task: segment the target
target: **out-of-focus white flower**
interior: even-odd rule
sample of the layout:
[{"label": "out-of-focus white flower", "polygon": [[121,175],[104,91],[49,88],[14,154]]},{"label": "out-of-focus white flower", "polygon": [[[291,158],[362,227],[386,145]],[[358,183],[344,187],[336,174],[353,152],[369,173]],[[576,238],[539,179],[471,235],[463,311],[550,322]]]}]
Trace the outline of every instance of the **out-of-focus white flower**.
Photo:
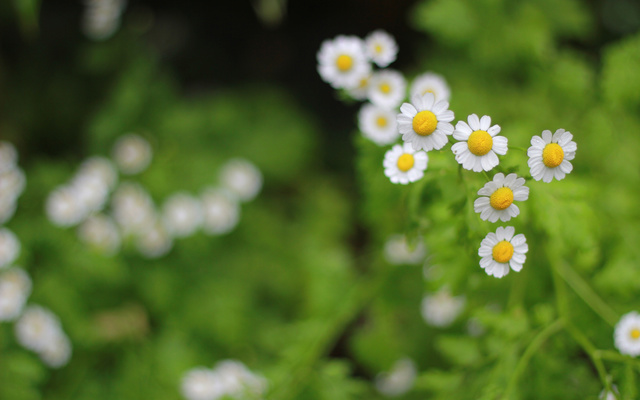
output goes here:
[{"label": "out-of-focus white flower", "polygon": [[181,384],[181,391],[183,396],[188,400],[216,400],[224,396],[228,396],[239,399],[250,398],[257,398],[265,392],[267,387],[267,382],[263,377],[252,372],[241,362],[234,360],[223,360],[216,365],[212,370],[204,367],[197,367],[186,372],[183,376]]},{"label": "out-of-focus white flower", "polygon": [[134,234],[147,230],[149,226],[153,224],[155,220],[155,208],[152,200],[148,193],[139,184],[128,182],[123,182],[117,187],[112,196],[111,203],[112,214],[116,222],[121,229],[124,235]]},{"label": "out-of-focus white flower", "polygon": [[616,324],[614,332],[614,342],[615,346],[621,353],[635,357],[640,355],[640,313],[633,311],[622,316],[618,323]]},{"label": "out-of-focus white flower", "polygon": [[85,35],[91,39],[96,40],[104,40],[110,37],[116,32],[120,25],[121,15],[124,10],[126,4],[126,0],[85,0],[85,10],[82,22],[82,29]]},{"label": "out-of-focus white flower", "polygon": [[211,369],[203,367],[198,367],[188,371],[183,375],[181,385],[181,394],[188,400],[214,400],[219,398],[225,394],[225,389],[220,376]]},{"label": "out-of-focus white flower", "polygon": [[93,176],[85,175],[75,176],[68,186],[73,192],[83,212],[82,221],[86,218],[89,213],[102,210],[109,196],[109,189],[106,183],[102,180]]},{"label": "out-of-focus white flower", "polygon": [[162,209],[162,217],[163,223],[169,234],[175,237],[185,237],[191,235],[202,225],[203,219],[202,207],[199,199],[184,192],[172,194],[165,202]]},{"label": "out-of-focus white flower", "polygon": [[143,138],[136,134],[128,134],[119,138],[115,143],[112,154],[114,161],[122,173],[127,175],[131,175],[139,173],[145,170],[151,162],[152,156],[152,150],[150,144]]},{"label": "out-of-focus white flower", "polygon": [[394,38],[386,32],[382,30],[377,30],[372,32],[364,39],[366,52],[367,56],[377,65],[382,68],[386,67],[395,60],[398,52],[398,47]]},{"label": "out-of-focus white flower", "polygon": [[151,224],[145,229],[137,233],[136,244],[139,251],[142,255],[148,258],[158,258],[168,253],[173,246],[173,239],[159,221],[156,221]]},{"label": "out-of-focus white flower", "polygon": [[384,246],[384,254],[387,261],[391,264],[398,265],[407,264],[411,265],[420,263],[424,261],[426,254],[426,249],[422,240],[419,236],[413,243],[408,243],[406,235],[396,234],[388,238]]},{"label": "out-of-focus white flower", "polygon": [[53,341],[62,330],[59,319],[49,310],[37,305],[31,305],[26,308],[23,314],[15,324],[15,329],[16,337],[19,343],[26,348],[38,353],[44,351]]},{"label": "out-of-focus white flower", "polygon": [[443,288],[433,295],[425,295],[422,301],[421,308],[422,315],[427,324],[438,327],[446,327],[452,324],[462,311],[464,307],[466,300],[464,296],[452,296],[450,292],[447,288]]},{"label": "out-of-focus white flower", "polygon": [[15,234],[6,228],[0,228],[0,268],[6,267],[10,265],[15,261],[18,256],[20,252],[21,246],[19,241]]},{"label": "out-of-focus white flower", "polygon": [[15,200],[11,198],[6,196],[4,197],[0,196],[0,224],[3,224],[11,218],[14,214],[16,210],[17,206]]},{"label": "out-of-focus white flower", "polygon": [[410,88],[410,95],[412,99],[415,95],[422,96],[428,93],[433,93],[436,101],[444,100],[445,101],[449,101],[450,95],[450,90],[446,82],[442,76],[431,72],[427,72],[416,77],[413,81]]},{"label": "out-of-focus white flower", "polygon": [[121,245],[121,238],[117,226],[111,217],[101,214],[95,214],[88,217],[78,228],[78,235],[80,240],[88,244],[102,253],[108,255],[116,254],[119,250]]},{"label": "out-of-focus white flower", "polygon": [[404,358],[395,362],[389,372],[384,372],[377,375],[375,379],[375,387],[380,393],[388,397],[394,397],[402,395],[409,391],[413,386],[417,373],[415,364],[410,358]]},{"label": "out-of-focus white flower", "polygon": [[43,362],[50,367],[55,368],[59,368],[67,364],[71,357],[72,353],[72,345],[67,335],[61,330],[47,343],[47,344],[43,350],[39,354]]},{"label": "out-of-focus white flower", "polygon": [[348,94],[352,97],[357,100],[363,100],[367,99],[369,86],[372,75],[370,72],[369,74],[365,75],[360,78],[359,83],[355,87],[347,89]]},{"label": "out-of-focus white flower", "polygon": [[13,168],[17,164],[18,156],[17,150],[15,148],[11,143],[4,141],[0,141],[0,174],[8,170]]},{"label": "out-of-focus white flower", "polygon": [[98,180],[105,184],[110,191],[114,189],[118,180],[118,173],[116,168],[110,160],[104,157],[98,156],[94,156],[85,160],[81,165],[76,175],[77,178],[83,179],[86,177],[90,177]]},{"label": "out-of-focus white flower", "polygon": [[220,174],[220,181],[223,187],[227,189],[241,201],[250,201],[258,194],[262,187],[263,179],[260,170],[253,164],[247,160],[243,159],[231,159],[221,167]]},{"label": "out-of-focus white flower", "polygon": [[15,319],[20,315],[25,304],[31,292],[32,284],[30,277],[22,268],[10,268],[0,274],[0,321],[10,321]]},{"label": "out-of-focus white flower", "polygon": [[8,167],[4,171],[0,172],[0,197],[7,197],[11,198],[15,200],[23,191],[25,186],[26,180],[24,173],[21,169],[16,166]]},{"label": "out-of-focus white flower", "polygon": [[602,390],[598,398],[598,399],[603,400],[618,400],[620,395],[616,385],[611,385],[612,387],[612,391],[608,391],[605,389]]},{"label": "out-of-focus white flower", "polygon": [[394,142],[399,138],[399,134],[397,130],[396,113],[389,109],[366,103],[361,108],[358,116],[359,128],[363,135],[380,146],[388,145]]},{"label": "out-of-focus white flower", "polygon": [[381,70],[373,74],[370,81],[368,92],[368,98],[376,105],[390,109],[396,109],[406,97],[406,80],[400,72],[388,69],[386,70]]},{"label": "out-of-focus white flower", "polygon": [[204,233],[215,235],[225,234],[233,230],[239,221],[240,215],[240,209],[239,205],[233,196],[224,190],[212,188],[207,188],[201,196],[204,217],[203,226]]},{"label": "out-of-focus white flower", "polygon": [[371,66],[365,53],[364,43],[360,38],[353,36],[345,36],[341,35],[332,40],[325,40],[322,44],[317,56],[318,66],[318,71],[322,79],[337,89],[343,88],[348,89],[357,87],[361,82],[361,80],[369,75],[371,70]]},{"label": "out-of-focus white flower", "polygon": [[47,216],[52,223],[61,227],[67,227],[76,225],[86,217],[87,211],[79,199],[75,190],[70,186],[59,186],[50,193],[46,201],[45,207]]}]

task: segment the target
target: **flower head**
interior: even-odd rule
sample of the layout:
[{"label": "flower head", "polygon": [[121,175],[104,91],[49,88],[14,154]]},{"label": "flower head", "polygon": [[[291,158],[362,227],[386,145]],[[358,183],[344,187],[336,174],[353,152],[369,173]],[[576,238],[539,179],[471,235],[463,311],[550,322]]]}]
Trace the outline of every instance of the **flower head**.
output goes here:
[{"label": "flower head", "polygon": [[318,66],[318,71],[323,80],[338,90],[342,88],[348,89],[357,87],[363,78],[369,75],[371,70],[371,65],[366,56],[363,42],[359,37],[341,35],[331,40],[325,40],[322,44],[317,56]]},{"label": "flower head", "polygon": [[0,321],[10,321],[15,319],[20,315],[25,304],[31,292],[32,282],[28,274],[22,268],[10,268],[0,274]]},{"label": "flower head", "polygon": [[121,236],[116,224],[111,217],[98,213],[89,216],[78,228],[78,235],[81,241],[86,243],[93,248],[102,253],[108,255],[113,255],[117,253],[121,245]]},{"label": "flower head", "polygon": [[55,368],[61,367],[67,363],[71,355],[71,344],[68,338],[64,332],[57,316],[47,309],[43,307],[35,305],[28,306],[22,315],[16,323],[14,327],[17,341],[23,346],[28,349],[38,353],[45,364]]},{"label": "flower head", "polygon": [[385,396],[392,397],[400,396],[410,390],[413,386],[417,373],[415,363],[409,358],[404,358],[396,361],[388,372],[379,373],[375,379],[375,386],[378,391]]},{"label": "flower head", "polygon": [[453,111],[448,110],[449,104],[447,101],[436,101],[433,93],[426,93],[425,95],[412,97],[411,103],[403,103],[400,109],[401,113],[397,117],[399,132],[403,135],[402,138],[405,142],[412,144],[414,149],[429,151],[434,149],[438,150],[445,146],[448,141],[447,135],[453,134],[453,126],[450,122],[454,119],[454,115]]},{"label": "flower head", "polygon": [[488,116],[483,116],[480,120],[476,114],[472,114],[468,116],[468,123],[464,121],[459,121],[453,133],[453,137],[460,142],[454,144],[451,148],[455,156],[456,161],[461,164],[464,168],[475,172],[488,171],[498,165],[499,161],[496,154],[502,155],[506,154],[508,141],[506,137],[497,135],[500,131],[500,126],[496,125],[491,126],[491,118]]},{"label": "flower head", "polygon": [[396,113],[389,109],[366,103],[361,108],[358,115],[359,128],[363,135],[377,144],[381,146],[390,144],[396,141],[399,136],[397,129],[396,117]]},{"label": "flower head", "polygon": [[397,108],[406,96],[406,83],[405,79],[401,73],[395,70],[385,69],[386,70],[381,70],[373,74],[370,80],[368,91],[368,97],[371,102],[379,106],[390,109]]},{"label": "flower head", "polygon": [[163,223],[169,233],[175,237],[185,237],[193,234],[202,224],[203,218],[202,207],[199,199],[184,192],[179,192],[170,196],[165,202],[162,209],[162,215]]},{"label": "flower head", "polygon": [[515,173],[510,174],[505,177],[503,173],[499,173],[494,176],[492,181],[487,183],[478,192],[479,198],[474,201],[474,211],[480,214],[480,218],[491,222],[495,222],[499,219],[504,222],[508,221],[519,214],[519,207],[513,201],[524,201],[528,199],[529,192],[529,188],[524,185],[525,181],[524,178],[518,178]]},{"label": "flower head", "polygon": [[511,227],[498,227],[495,233],[491,231],[482,241],[478,253],[481,258],[480,265],[485,271],[489,275],[500,278],[508,274],[510,268],[517,272],[521,270],[526,259],[526,254],[528,250],[528,246],[524,234],[519,234],[514,236],[515,228]]},{"label": "flower head", "polygon": [[526,153],[529,157],[528,163],[531,175],[537,181],[541,180],[546,183],[552,182],[553,178],[560,180],[572,171],[573,167],[570,161],[574,159],[577,148],[577,144],[572,140],[573,136],[571,133],[563,129],[559,129],[552,135],[550,130],[544,130],[541,136],[534,136],[531,140],[531,146]]},{"label": "flower head", "polygon": [[239,221],[240,217],[240,207],[234,196],[227,191],[222,189],[209,188],[204,191],[201,197],[204,218],[203,225],[203,229],[206,234],[217,235],[225,234],[233,230]]},{"label": "flower head", "polygon": [[244,159],[236,158],[228,161],[221,167],[220,174],[220,181],[221,185],[241,201],[249,201],[255,198],[262,188],[263,178],[259,169],[252,163]]},{"label": "flower head", "polygon": [[436,101],[449,101],[450,95],[450,90],[446,82],[442,76],[431,72],[427,72],[414,78],[410,88],[410,95],[412,99],[415,95],[421,96],[427,93],[433,93],[435,97]]},{"label": "flower head", "polygon": [[6,228],[0,228],[0,269],[11,265],[15,261],[18,256],[20,252],[21,246],[20,242],[14,233]]},{"label": "flower head", "polygon": [[398,47],[394,38],[386,32],[382,30],[377,30],[372,32],[364,39],[365,45],[365,50],[368,57],[377,65],[382,68],[386,67],[395,60],[398,52]]},{"label": "flower head", "polygon": [[442,288],[437,293],[430,295],[425,295],[422,301],[421,308],[422,316],[427,324],[437,327],[446,327],[452,324],[462,311],[466,302],[465,296],[452,296],[448,288]]},{"label": "flower head", "polygon": [[385,175],[390,178],[392,183],[408,184],[410,182],[414,182],[420,179],[424,176],[424,171],[427,169],[428,157],[426,152],[415,150],[409,142],[402,145],[394,145],[392,149],[386,152],[383,163]]},{"label": "flower head", "polygon": [[113,148],[113,158],[116,164],[122,173],[128,175],[138,174],[146,169],[150,163],[152,158],[152,151],[149,142],[137,134],[128,134],[119,138],[116,142]]},{"label": "flower head", "polygon": [[401,234],[395,234],[388,238],[384,246],[384,251],[385,259],[391,264],[397,265],[408,264],[418,264],[424,261],[426,254],[426,249],[423,241],[421,237],[416,238],[410,245],[406,236]]},{"label": "flower head", "polygon": [[635,357],[640,355],[640,313],[633,311],[622,316],[618,323],[616,325],[614,331],[614,340],[615,346],[621,353]]}]

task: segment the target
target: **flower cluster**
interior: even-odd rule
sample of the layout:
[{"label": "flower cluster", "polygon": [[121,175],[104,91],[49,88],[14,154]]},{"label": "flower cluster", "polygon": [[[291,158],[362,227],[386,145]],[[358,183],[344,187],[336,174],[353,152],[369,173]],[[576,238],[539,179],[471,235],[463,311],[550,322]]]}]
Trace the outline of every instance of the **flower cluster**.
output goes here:
[{"label": "flower cluster", "polygon": [[233,398],[261,398],[266,391],[267,386],[267,382],[265,378],[252,372],[241,362],[234,360],[224,360],[217,363],[213,369],[202,367],[194,368],[186,372],[183,376],[181,386],[181,394],[188,400],[215,400],[229,396]]},{"label": "flower cluster", "polygon": [[245,159],[231,159],[221,167],[219,174],[219,186],[205,187],[199,197],[184,191],[174,192],[164,200],[161,207],[157,207],[148,191],[138,182],[125,181],[118,184],[119,174],[133,176],[146,170],[152,159],[152,149],[148,141],[136,134],[128,134],[119,138],[114,145],[111,159],[95,156],[84,161],[70,182],[56,188],[49,196],[46,203],[46,212],[51,222],[62,227],[78,226],[77,230],[80,240],[105,255],[114,255],[120,250],[123,240],[131,239],[141,254],[149,258],[161,257],[171,250],[175,239],[194,235],[200,228],[208,235],[220,235],[232,231],[240,220],[240,204],[254,199],[262,188],[262,175],[258,168]]},{"label": "flower cluster", "polygon": [[[500,135],[502,127],[492,123],[491,116],[471,114],[453,125],[455,114],[449,107],[450,88],[442,77],[429,71],[412,80],[409,91],[410,101],[406,103],[407,87],[405,78],[397,71],[383,68],[394,61],[398,50],[394,39],[386,32],[376,31],[363,39],[351,36],[341,36],[323,42],[317,56],[319,73],[323,79],[337,89],[343,89],[356,100],[368,100],[359,111],[359,127],[364,136],[381,146],[392,145],[385,155],[382,164],[384,173],[392,183],[405,185],[422,179],[429,163],[428,152],[445,149],[453,136],[451,151],[460,168],[476,172],[488,173],[500,164],[500,156],[506,156],[508,149],[508,137]],[[570,132],[560,129],[553,133],[546,129],[541,136],[533,136],[527,152],[531,178],[538,181],[549,182],[563,179],[571,170],[577,147]],[[530,189],[525,186],[525,178],[514,173],[506,174],[499,172],[477,192],[479,197],[474,201],[474,210],[482,220],[506,222],[519,215],[520,210],[514,202],[527,201]],[[481,258],[480,265],[488,275],[500,278],[508,274],[510,270],[521,271],[529,247],[523,234],[515,234],[515,228],[508,226],[489,233],[482,241],[478,253]],[[384,69],[372,72],[374,64]]]},{"label": "flower cluster", "polygon": [[[20,253],[21,245],[17,236],[7,228],[0,226],[0,322],[15,322],[14,328],[17,341],[26,348],[38,353],[45,364],[54,368],[58,368],[66,364],[70,360],[72,346],[69,339],[64,332],[58,319],[52,312],[39,306],[33,305],[25,307],[30,296],[33,284],[29,275],[24,269],[14,265]],[[14,146],[7,142],[0,142],[0,224],[6,223],[13,215],[17,207],[17,200],[24,189],[26,180],[22,171],[17,165],[18,155]]]}]

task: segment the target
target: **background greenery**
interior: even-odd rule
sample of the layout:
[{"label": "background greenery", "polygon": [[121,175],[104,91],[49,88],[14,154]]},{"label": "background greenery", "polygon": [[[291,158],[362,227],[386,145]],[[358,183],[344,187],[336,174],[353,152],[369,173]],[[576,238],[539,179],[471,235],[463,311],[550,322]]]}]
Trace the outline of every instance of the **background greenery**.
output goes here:
[{"label": "background greenery", "polygon": [[[0,4],[0,137],[17,145],[28,182],[15,216],[7,225],[23,242],[18,264],[28,270],[35,283],[31,301],[49,307],[59,316],[75,348],[70,365],[50,371],[35,355],[16,345],[11,324],[0,324],[0,399],[179,399],[179,381],[186,369],[228,358],[238,359],[270,379],[269,399],[368,399],[380,397],[371,386],[374,376],[405,356],[412,357],[421,372],[407,399],[596,399],[608,378],[627,399],[637,398],[638,360],[614,357],[613,326],[624,312],[640,309],[639,241],[640,63],[640,6],[633,1],[515,0],[438,0],[411,2],[290,2],[280,23],[259,19],[250,3],[234,2],[199,7],[171,2],[129,2],[120,32],[105,42],[93,42],[81,36],[79,3],[14,1]],[[451,108],[459,119],[471,113],[491,115],[511,144],[525,148],[544,129],[571,130],[578,145],[573,173],[559,183],[528,182],[532,192],[514,226],[527,236],[530,250],[523,271],[497,281],[478,267],[477,247],[485,234],[496,226],[480,221],[472,210],[474,195],[485,179],[470,173],[460,175],[449,150],[433,154],[424,180],[407,187],[393,186],[381,172],[384,152],[355,132],[357,103],[345,103],[316,75],[315,54],[322,40],[344,33],[362,36],[377,28],[385,28],[400,41],[400,58],[394,66],[410,77],[430,69],[444,75],[452,88]],[[260,197],[244,206],[240,224],[231,234],[219,237],[200,235],[177,241],[169,255],[158,260],[145,260],[129,247],[108,259],[81,245],[74,230],[54,227],[44,216],[43,203],[50,190],[69,179],[81,161],[91,155],[108,155],[116,138],[128,131],[140,132],[154,146],[154,163],[139,178],[157,203],[176,190],[195,191],[216,181],[217,168],[231,157],[246,157],[264,173],[265,185]],[[382,248],[387,236],[399,232],[423,236],[429,252],[427,268],[437,268],[436,279],[424,280],[422,266],[392,267],[383,260]],[[419,315],[422,296],[445,286],[468,300],[464,314],[448,329],[429,328]],[[527,174],[525,154],[511,149],[503,168]],[[100,321],[105,314],[125,322],[118,336],[104,335]],[[485,332],[479,336],[468,335],[468,320],[478,321]]]}]

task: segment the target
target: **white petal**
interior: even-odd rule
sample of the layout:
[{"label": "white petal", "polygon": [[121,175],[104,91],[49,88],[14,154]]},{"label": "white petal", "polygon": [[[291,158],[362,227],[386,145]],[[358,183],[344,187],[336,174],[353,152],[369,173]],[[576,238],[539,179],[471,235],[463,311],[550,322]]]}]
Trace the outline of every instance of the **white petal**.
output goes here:
[{"label": "white petal", "polygon": [[491,119],[489,116],[485,115],[481,117],[480,122],[480,129],[486,131],[488,131],[491,124]]}]

